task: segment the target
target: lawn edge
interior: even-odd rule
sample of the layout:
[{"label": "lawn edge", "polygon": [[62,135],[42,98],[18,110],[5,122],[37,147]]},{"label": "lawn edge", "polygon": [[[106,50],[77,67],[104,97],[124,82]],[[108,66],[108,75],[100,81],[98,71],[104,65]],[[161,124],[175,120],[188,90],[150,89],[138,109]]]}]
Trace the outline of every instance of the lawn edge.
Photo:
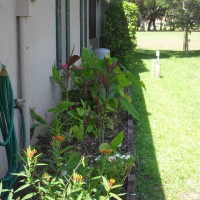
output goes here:
[{"label": "lawn edge", "polygon": [[[128,128],[127,132],[128,136],[128,152],[135,157],[136,156],[135,153],[134,142],[136,135],[136,130],[135,125],[133,121],[132,117],[129,113],[128,116],[128,123],[127,121]],[[129,173],[127,181],[127,200],[136,200],[136,171],[135,166],[133,166],[130,173]],[[128,93],[131,97],[133,95],[130,88],[128,88]]]}]

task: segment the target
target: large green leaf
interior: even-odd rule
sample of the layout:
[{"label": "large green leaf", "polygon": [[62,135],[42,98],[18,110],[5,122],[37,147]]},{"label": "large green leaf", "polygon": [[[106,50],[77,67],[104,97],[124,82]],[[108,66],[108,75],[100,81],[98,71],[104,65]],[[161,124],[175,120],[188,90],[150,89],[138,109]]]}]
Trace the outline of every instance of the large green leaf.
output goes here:
[{"label": "large green leaf", "polygon": [[110,192],[109,194],[113,197],[118,200],[122,200],[118,195]]},{"label": "large green leaf", "polygon": [[10,192],[9,193],[7,200],[13,200],[13,194],[14,193]]},{"label": "large green leaf", "polygon": [[94,61],[93,61],[91,53],[87,48],[83,48],[82,51],[82,61],[85,62],[91,66],[95,65],[94,64]]},{"label": "large green leaf", "polygon": [[28,183],[24,185],[23,185],[14,192],[16,193],[30,186],[30,184]]},{"label": "large green leaf", "polygon": [[66,170],[68,174],[72,174],[73,171],[76,167],[80,161],[80,158],[78,153],[75,153],[71,154],[66,164],[67,165],[63,167],[63,170]]},{"label": "large green leaf", "polygon": [[51,79],[52,80],[56,82],[56,83],[60,85],[62,83],[62,79],[59,73],[59,72],[58,68],[54,65],[52,69],[52,77],[50,77]]},{"label": "large green leaf", "polygon": [[119,145],[121,145],[124,137],[124,132],[122,131],[111,141],[111,145],[112,149],[116,150]]},{"label": "large green leaf", "polygon": [[102,178],[103,182],[102,184],[103,184],[107,192],[108,191],[109,191],[110,188],[108,180],[103,176]]},{"label": "large green leaf", "polygon": [[81,200],[83,196],[83,191],[82,191],[77,198],[77,200]]},{"label": "large green leaf", "polygon": [[83,141],[84,137],[84,128],[82,124],[81,123],[79,127],[76,125],[74,125],[74,126],[70,128],[70,132],[72,133],[75,138],[81,141]]},{"label": "large green leaf", "polygon": [[69,101],[63,101],[55,107],[48,110],[48,112],[60,113],[61,112],[67,111],[69,107],[74,105],[74,103]]},{"label": "large green leaf", "polygon": [[119,100],[123,109],[127,111],[129,112],[127,113],[130,113],[133,118],[139,121],[139,117],[138,113],[132,103],[129,102],[126,98],[122,97],[120,97]]},{"label": "large green leaf", "polygon": [[108,200],[108,197],[102,196],[101,197],[100,195],[99,200]]},{"label": "large green leaf", "polygon": [[124,73],[128,76],[127,77],[130,81],[135,83],[139,85],[146,90],[145,85],[145,84],[133,75],[130,71],[126,69],[127,68],[122,65],[121,66],[120,64],[121,68],[123,68]]},{"label": "large green leaf", "polygon": [[32,193],[30,193],[23,197],[22,200],[30,199],[38,194],[35,192]]},{"label": "large green leaf", "polygon": [[109,98],[108,104],[111,108],[116,109],[118,108],[118,102],[117,98],[111,98],[110,100]]},{"label": "large green leaf", "polygon": [[119,74],[115,77],[117,77],[119,82],[122,87],[125,87],[130,85],[132,83],[125,77],[127,76],[123,73]]},{"label": "large green leaf", "polygon": [[110,144],[106,143],[101,143],[99,147],[99,151],[102,152],[105,148],[107,150],[111,149],[111,148]]},{"label": "large green leaf", "polygon": [[37,114],[33,108],[30,108],[30,114],[33,119],[41,124],[45,124],[46,126],[47,122],[44,120],[46,119],[44,119],[39,115]]}]

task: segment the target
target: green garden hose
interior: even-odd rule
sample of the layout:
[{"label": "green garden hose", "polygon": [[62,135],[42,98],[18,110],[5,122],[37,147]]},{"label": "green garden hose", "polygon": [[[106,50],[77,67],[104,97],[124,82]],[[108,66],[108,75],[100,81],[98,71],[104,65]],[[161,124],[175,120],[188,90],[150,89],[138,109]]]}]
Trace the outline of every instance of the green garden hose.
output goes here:
[{"label": "green garden hose", "polygon": [[[17,177],[12,175],[12,173],[16,173],[21,171],[22,167],[22,162],[19,162],[18,156],[19,152],[18,148],[18,144],[15,131],[14,124],[14,108],[18,108],[20,113],[20,117],[22,122],[22,139],[23,137],[22,148],[24,149],[26,145],[26,142],[25,124],[24,118],[21,106],[15,106],[14,103],[13,92],[11,84],[10,79],[5,68],[3,68],[0,72],[0,135],[2,135],[2,137],[3,141],[0,141],[0,147],[4,147],[6,151],[6,153],[8,168],[6,175],[2,178],[0,178],[0,182],[4,183],[3,184],[3,188],[6,189],[11,189],[13,185],[17,178]],[[3,198],[0,195],[0,199]],[[5,196],[4,199],[6,199]]]}]

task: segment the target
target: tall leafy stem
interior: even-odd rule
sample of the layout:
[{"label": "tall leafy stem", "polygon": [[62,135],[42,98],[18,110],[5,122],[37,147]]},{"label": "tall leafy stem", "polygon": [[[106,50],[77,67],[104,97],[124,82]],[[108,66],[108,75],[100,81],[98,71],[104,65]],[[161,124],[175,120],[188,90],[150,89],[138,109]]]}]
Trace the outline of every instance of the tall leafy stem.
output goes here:
[{"label": "tall leafy stem", "polygon": [[[95,56],[93,52],[83,47],[80,67],[73,64],[79,59],[79,56],[71,56],[68,63],[63,68],[65,69],[67,80],[70,76],[73,82],[73,88],[75,92],[80,93],[80,99],[76,99],[74,103],[74,107],[70,110],[66,110],[66,112],[71,118],[70,122],[71,122],[69,129],[76,138],[81,140],[85,143],[85,138],[87,137],[88,133],[92,133],[99,138],[99,143],[104,142],[105,137],[105,133],[107,129],[112,122],[112,119],[110,119],[110,114],[117,111],[118,107],[128,111],[133,117],[133,118],[138,119],[138,114],[131,102],[131,96],[125,93],[125,89],[127,86],[131,86],[131,84],[135,79],[131,73],[126,69],[121,70],[122,67],[119,65],[116,58],[109,58],[99,59]],[[69,102],[69,97],[68,95],[67,102]],[[111,129],[113,126],[110,126]]]}]

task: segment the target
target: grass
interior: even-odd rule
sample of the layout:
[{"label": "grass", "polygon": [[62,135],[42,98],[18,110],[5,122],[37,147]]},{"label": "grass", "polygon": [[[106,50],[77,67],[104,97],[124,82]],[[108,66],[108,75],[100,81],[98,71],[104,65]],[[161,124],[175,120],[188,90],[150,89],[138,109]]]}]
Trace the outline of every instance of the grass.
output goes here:
[{"label": "grass", "polygon": [[183,200],[200,199],[200,119],[200,51],[191,51],[186,58],[181,51],[165,50],[161,50],[161,72],[162,78],[158,80],[151,78],[151,59],[155,57],[155,50],[138,49],[136,55],[136,62],[133,69],[136,76],[146,84],[146,91],[143,90],[136,84],[133,93],[135,105],[140,115],[140,123],[138,126],[138,134],[135,144],[137,155],[137,166],[138,171],[137,178],[137,191],[138,199],[159,200],[177,200],[181,199]]},{"label": "grass", "polygon": [[[137,36],[138,42],[138,48],[142,48],[154,50],[160,50],[158,49],[165,50],[174,50],[181,51],[183,48],[183,36],[184,36],[183,32],[138,32],[136,36]],[[189,46],[189,50],[199,50],[200,48],[200,32],[191,32],[193,33],[189,34],[189,41],[190,39]]]}]

